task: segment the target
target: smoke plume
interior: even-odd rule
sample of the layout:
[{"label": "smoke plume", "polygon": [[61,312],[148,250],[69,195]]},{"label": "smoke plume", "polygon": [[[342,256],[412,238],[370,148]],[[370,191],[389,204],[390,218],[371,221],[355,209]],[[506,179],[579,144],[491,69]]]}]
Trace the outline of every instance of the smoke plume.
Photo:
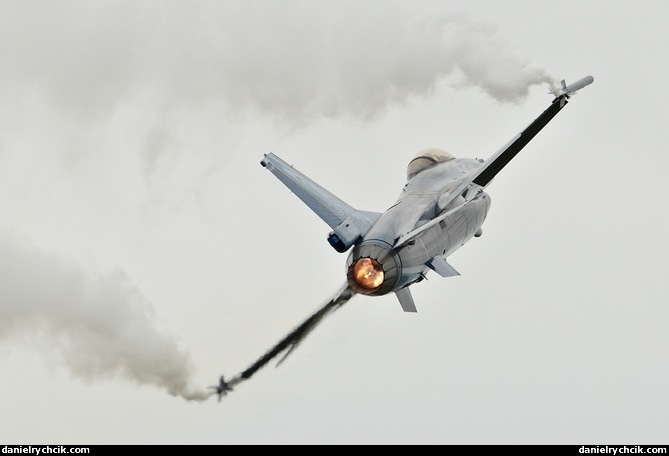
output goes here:
[{"label": "smoke plume", "polygon": [[115,115],[133,120],[120,135],[137,139],[136,150],[146,175],[151,175],[181,151],[208,150],[221,154],[221,143],[236,135],[237,122],[247,116],[264,115],[285,126],[302,126],[324,117],[373,118],[388,108],[413,98],[431,96],[441,81],[454,87],[474,87],[503,102],[519,102],[533,85],[550,84],[556,79],[546,71],[515,55],[493,27],[479,24],[462,14],[439,14],[420,18],[407,2],[380,1],[248,0],[173,2],[128,1],[98,2],[67,0],[41,3],[39,9],[27,2],[13,2],[4,12],[0,6],[0,94],[7,119],[16,128],[22,124],[34,131],[29,111],[22,106],[25,102],[39,103],[56,118],[68,118],[77,124],[71,134],[80,134],[82,123],[111,123]]},{"label": "smoke plume", "polygon": [[43,252],[3,233],[0,237],[0,341],[30,339],[39,344],[46,351],[59,356],[72,374],[85,381],[122,377],[140,384],[153,385],[188,400],[203,400],[210,396],[210,392],[197,391],[188,386],[193,367],[189,356],[179,348],[175,338],[157,331],[154,323],[152,307],[120,270],[102,275],[91,275],[76,264],[56,254]]}]

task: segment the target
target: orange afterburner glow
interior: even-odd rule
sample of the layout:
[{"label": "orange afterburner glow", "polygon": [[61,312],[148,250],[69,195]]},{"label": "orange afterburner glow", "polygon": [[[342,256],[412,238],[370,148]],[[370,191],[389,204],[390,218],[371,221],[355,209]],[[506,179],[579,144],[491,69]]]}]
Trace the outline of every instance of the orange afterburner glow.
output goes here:
[{"label": "orange afterburner glow", "polygon": [[360,258],[355,263],[353,270],[353,277],[357,284],[366,289],[372,291],[376,290],[383,284],[384,278],[384,272],[382,267],[376,260],[369,258]]}]

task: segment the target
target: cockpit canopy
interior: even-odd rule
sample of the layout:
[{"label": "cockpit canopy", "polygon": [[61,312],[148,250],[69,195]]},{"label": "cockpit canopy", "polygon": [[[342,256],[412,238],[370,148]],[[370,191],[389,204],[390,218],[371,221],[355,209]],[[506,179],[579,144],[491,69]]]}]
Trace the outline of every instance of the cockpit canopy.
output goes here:
[{"label": "cockpit canopy", "polygon": [[447,161],[456,158],[448,152],[435,148],[431,148],[420,151],[410,162],[407,167],[407,181],[417,174],[426,169],[434,166],[439,163]]}]

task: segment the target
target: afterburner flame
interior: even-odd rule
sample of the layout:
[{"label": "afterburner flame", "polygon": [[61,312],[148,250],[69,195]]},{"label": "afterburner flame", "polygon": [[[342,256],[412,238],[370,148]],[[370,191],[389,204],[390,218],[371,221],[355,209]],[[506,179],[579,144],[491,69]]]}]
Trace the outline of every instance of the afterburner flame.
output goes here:
[{"label": "afterburner flame", "polygon": [[382,266],[375,260],[371,258],[360,258],[355,263],[353,270],[353,277],[357,284],[366,289],[371,290],[376,290],[384,283],[384,272]]}]

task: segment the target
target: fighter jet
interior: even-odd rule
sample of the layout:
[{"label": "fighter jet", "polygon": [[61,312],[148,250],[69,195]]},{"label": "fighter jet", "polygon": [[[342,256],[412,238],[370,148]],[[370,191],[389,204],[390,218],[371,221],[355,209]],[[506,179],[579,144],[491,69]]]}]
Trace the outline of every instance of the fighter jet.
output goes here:
[{"label": "fighter jet", "polygon": [[471,239],[480,236],[491,202],[489,195],[484,191],[496,175],[566,106],[571,96],[594,81],[593,76],[587,76],[568,86],[563,79],[548,108],[487,160],[458,158],[440,149],[427,149],[418,153],[407,165],[407,180],[396,202],[384,212],[361,211],[348,204],[300,172],[273,153],[266,154],[260,164],[270,171],[332,229],[327,235],[328,242],[337,252],[344,253],[350,250],[345,265],[346,279],[351,290],[361,295],[378,296],[395,293],[403,310],[407,312],[417,312],[409,287],[422,281],[431,270],[443,277],[460,275],[448,261],[448,257]]}]

